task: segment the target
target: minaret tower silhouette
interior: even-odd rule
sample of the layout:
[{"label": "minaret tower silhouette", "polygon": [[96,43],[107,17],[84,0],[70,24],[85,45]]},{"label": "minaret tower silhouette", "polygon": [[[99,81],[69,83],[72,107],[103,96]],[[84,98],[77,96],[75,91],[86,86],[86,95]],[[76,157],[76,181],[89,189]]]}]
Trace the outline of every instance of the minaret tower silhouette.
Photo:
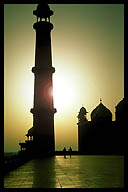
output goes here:
[{"label": "minaret tower silhouette", "polygon": [[35,67],[32,68],[32,72],[33,72],[35,76],[34,87],[34,106],[32,110],[31,108],[31,112],[33,115],[33,139],[34,153],[41,155],[47,155],[45,154],[53,155],[55,150],[54,131],[54,114],[56,111],[56,109],[54,109],[53,101],[52,88],[53,90],[52,75],[55,71],[55,68],[52,67],[51,45],[51,30],[53,29],[53,25],[50,21],[50,16],[53,15],[53,11],[51,11],[47,3],[37,4],[37,9],[33,11],[33,14],[37,17],[37,21],[33,26],[36,32],[36,38],[35,59]]}]

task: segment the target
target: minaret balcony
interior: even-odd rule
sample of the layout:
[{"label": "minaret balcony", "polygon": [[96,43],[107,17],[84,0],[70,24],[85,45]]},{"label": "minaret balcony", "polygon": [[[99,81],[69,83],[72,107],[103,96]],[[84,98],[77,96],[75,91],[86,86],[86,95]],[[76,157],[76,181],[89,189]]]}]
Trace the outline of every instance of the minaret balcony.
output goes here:
[{"label": "minaret balcony", "polygon": [[33,28],[36,30],[47,31],[51,31],[53,28],[53,24],[49,22],[45,21],[41,21],[34,23]]},{"label": "minaret balcony", "polygon": [[[34,108],[32,108],[31,107],[30,112],[33,114],[37,113],[38,114],[41,110],[42,109],[37,109],[36,112]],[[56,110],[58,109],[54,108],[51,110],[46,110],[46,112],[50,113],[53,112],[51,113],[56,113],[58,111]],[[43,110],[42,114],[44,112]]]},{"label": "minaret balcony", "polygon": [[54,73],[55,72],[55,68],[53,67],[48,68],[46,67],[39,68],[35,67],[34,68],[33,66],[32,71],[34,74],[45,73]]}]

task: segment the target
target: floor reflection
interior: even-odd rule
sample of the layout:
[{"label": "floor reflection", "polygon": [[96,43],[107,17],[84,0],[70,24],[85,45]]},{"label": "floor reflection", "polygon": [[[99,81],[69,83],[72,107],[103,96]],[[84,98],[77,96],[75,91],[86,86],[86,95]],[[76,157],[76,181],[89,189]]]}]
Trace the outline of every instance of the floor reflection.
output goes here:
[{"label": "floor reflection", "polygon": [[65,158],[62,156],[57,156],[55,157],[46,158],[38,159],[34,159],[6,175],[4,179],[4,187],[7,188],[124,188],[124,156],[74,156]]},{"label": "floor reflection", "polygon": [[79,170],[82,170],[82,172],[78,174],[79,182],[79,186],[87,188],[96,188],[120,188],[124,187],[124,157],[122,156],[101,156],[96,156],[92,155],[94,156],[84,156],[78,159]]},{"label": "floor reflection", "polygon": [[56,180],[56,173],[55,164],[56,158],[54,157],[49,157],[51,158],[36,159],[34,160],[33,169],[33,183],[32,188],[56,188],[58,184]]},{"label": "floor reflection", "polygon": [[65,187],[82,188],[123,188],[124,186],[124,157],[122,156],[74,156],[70,159],[71,158],[63,159],[62,157],[58,157],[57,160],[58,165],[60,165],[62,173],[66,173],[62,177],[65,178],[65,182],[61,182],[62,186],[63,187]]}]

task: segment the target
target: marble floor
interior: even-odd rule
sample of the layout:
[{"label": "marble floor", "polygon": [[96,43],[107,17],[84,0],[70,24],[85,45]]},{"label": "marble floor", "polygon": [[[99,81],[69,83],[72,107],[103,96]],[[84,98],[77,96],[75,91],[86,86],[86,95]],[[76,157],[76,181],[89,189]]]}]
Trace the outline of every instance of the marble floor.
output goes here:
[{"label": "marble floor", "polygon": [[49,158],[38,159],[34,159],[21,166],[7,174],[4,178],[4,188],[124,188],[124,156],[81,156],[75,155],[70,158],[68,155],[65,159],[63,156],[57,156]]}]

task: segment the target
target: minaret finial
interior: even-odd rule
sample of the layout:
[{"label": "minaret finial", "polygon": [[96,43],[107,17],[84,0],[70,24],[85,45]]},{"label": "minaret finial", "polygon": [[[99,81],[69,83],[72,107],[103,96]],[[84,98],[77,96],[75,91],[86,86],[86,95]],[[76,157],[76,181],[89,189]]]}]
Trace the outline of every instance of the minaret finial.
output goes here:
[{"label": "minaret finial", "polygon": [[102,99],[100,97],[100,103],[102,103]]},{"label": "minaret finial", "polygon": [[47,21],[47,17],[50,23],[50,16],[54,15],[53,14],[53,12],[54,11],[50,10],[49,4],[48,6],[47,2],[42,2],[41,4],[41,2],[37,5],[37,9],[33,11],[33,13],[36,17],[37,15],[37,21],[38,23],[38,19],[39,17],[41,22],[42,18],[46,19],[44,20]]}]

